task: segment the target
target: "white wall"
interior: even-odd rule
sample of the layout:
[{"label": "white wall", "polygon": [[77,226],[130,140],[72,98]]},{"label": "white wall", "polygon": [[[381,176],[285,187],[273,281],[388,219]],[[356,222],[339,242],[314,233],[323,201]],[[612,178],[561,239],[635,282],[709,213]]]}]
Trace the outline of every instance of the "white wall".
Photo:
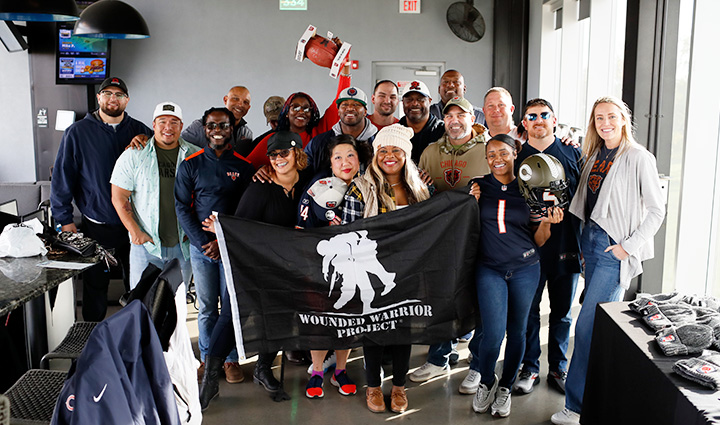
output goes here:
[{"label": "white wall", "polygon": [[10,53],[0,44],[0,153],[0,182],[32,182],[36,181],[35,172],[35,158],[32,128],[33,116],[31,109],[31,99],[28,55],[27,51]]},{"label": "white wall", "polygon": [[418,15],[399,15],[397,1],[387,0],[339,1],[331,0],[310,0],[307,11],[278,11],[278,1],[216,0],[205,2],[193,0],[126,0],[142,13],[150,28],[151,38],[143,40],[118,40],[113,42],[112,73],[126,80],[130,93],[129,114],[149,124],[154,105],[167,99],[180,103],[188,120],[200,117],[205,108],[221,105],[223,96],[232,85],[246,85],[251,91],[252,107],[246,119],[256,135],[267,130],[261,104],[271,95],[286,96],[295,91],[307,91],[324,111],[336,94],[337,81],[328,76],[328,69],[319,68],[307,60],[301,63],[294,60],[295,45],[309,23],[315,25],[323,36],[328,30],[352,44],[351,58],[360,61],[360,68],[353,71],[353,84],[371,94],[371,61],[402,61],[445,62],[447,67],[461,70],[470,89],[469,98],[478,100],[491,85],[492,59],[492,2],[475,2],[484,17],[487,27],[484,38],[475,43],[467,43],[456,37],[448,27],[445,16],[447,8],[457,0],[435,0],[422,2],[422,13]]}]

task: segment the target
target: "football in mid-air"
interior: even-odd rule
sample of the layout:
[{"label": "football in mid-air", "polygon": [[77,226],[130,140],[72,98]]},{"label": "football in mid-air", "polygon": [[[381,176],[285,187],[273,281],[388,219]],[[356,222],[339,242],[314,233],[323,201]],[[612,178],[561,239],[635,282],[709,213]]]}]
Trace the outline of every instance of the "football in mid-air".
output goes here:
[{"label": "football in mid-air", "polygon": [[311,37],[306,46],[305,51],[306,57],[318,66],[323,67],[330,68],[339,49],[338,45],[330,39],[318,35]]}]

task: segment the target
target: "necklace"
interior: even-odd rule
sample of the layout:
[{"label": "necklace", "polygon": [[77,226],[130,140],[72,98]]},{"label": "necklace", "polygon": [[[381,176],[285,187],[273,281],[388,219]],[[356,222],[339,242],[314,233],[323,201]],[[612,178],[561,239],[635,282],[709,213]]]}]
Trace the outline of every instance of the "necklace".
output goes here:
[{"label": "necklace", "polygon": [[400,183],[401,182],[396,182],[398,183],[390,184],[391,188],[392,187],[398,186]]}]

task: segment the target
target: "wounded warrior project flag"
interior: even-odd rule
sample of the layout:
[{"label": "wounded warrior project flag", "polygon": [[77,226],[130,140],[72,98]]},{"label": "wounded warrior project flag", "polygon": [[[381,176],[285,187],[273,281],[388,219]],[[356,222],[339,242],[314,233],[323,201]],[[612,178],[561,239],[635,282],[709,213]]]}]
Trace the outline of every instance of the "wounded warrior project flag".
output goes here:
[{"label": "wounded warrior project flag", "polygon": [[239,354],[302,349],[335,349],[359,346],[364,338],[379,344],[427,344],[439,342],[464,334],[475,327],[476,300],[474,274],[479,234],[478,209],[475,199],[466,193],[449,191],[441,193],[426,201],[400,210],[357,221],[348,225],[301,230],[279,227],[221,214],[217,229],[232,307],[235,334]]}]

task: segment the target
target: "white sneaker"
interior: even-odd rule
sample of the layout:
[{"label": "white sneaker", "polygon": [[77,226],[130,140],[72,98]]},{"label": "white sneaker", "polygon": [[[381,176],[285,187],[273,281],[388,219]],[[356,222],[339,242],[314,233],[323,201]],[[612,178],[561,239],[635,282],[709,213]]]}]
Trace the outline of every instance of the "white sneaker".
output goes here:
[{"label": "white sneaker", "polygon": [[469,369],[468,373],[458,389],[461,394],[471,395],[476,393],[480,384],[481,377],[480,373],[474,370]]},{"label": "white sneaker", "polygon": [[495,399],[491,406],[491,414],[496,417],[505,417],[509,416],[511,407],[511,392],[510,388],[498,387],[496,394]]},{"label": "white sneaker", "polygon": [[552,423],[558,425],[579,425],[580,414],[572,411],[566,408],[563,409],[563,410],[554,414],[551,418]]},{"label": "white sneaker", "polygon": [[[335,368],[336,364],[336,355],[334,351],[324,360],[323,365],[323,373],[327,373],[331,368]],[[308,366],[307,372],[310,376],[311,375],[313,371],[313,366],[312,364]]]},{"label": "white sneaker", "polygon": [[477,413],[482,413],[486,412],[494,400],[497,389],[498,383],[498,379],[496,375],[494,382],[491,388],[488,388],[485,384],[480,383],[477,391],[473,399],[472,406],[473,410]]},{"label": "white sneaker", "polygon": [[441,366],[437,366],[431,363],[427,362],[417,369],[408,376],[409,380],[415,382],[423,382],[435,377],[443,375],[448,373],[450,369],[449,365]]},{"label": "white sneaker", "polygon": [[530,394],[533,390],[535,385],[539,384],[539,374],[534,372],[525,371],[521,371],[514,385],[513,386],[513,390],[519,393],[526,394]]}]

